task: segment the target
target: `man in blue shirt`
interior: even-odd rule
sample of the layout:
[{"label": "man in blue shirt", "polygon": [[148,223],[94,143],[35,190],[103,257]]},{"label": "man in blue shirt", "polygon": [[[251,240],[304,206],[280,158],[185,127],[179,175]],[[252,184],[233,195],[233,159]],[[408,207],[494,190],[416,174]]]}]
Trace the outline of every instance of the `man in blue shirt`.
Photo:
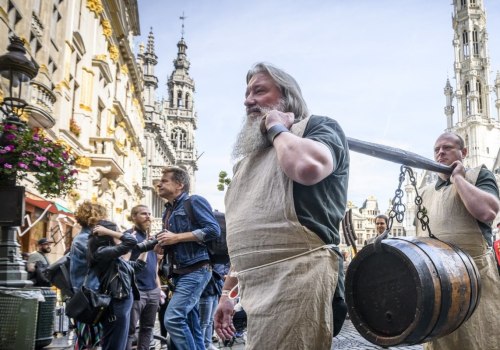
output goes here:
[{"label": "man in blue shirt", "polygon": [[[129,335],[127,349],[131,349],[135,336],[137,323],[139,322],[139,330],[137,340],[137,350],[148,350],[151,342],[157,312],[159,305],[161,291],[157,274],[157,255],[155,251],[149,250],[146,262],[146,268],[140,271],[136,272],[136,280],[138,288],[140,292],[140,300],[134,301],[130,319]],[[125,232],[134,235],[138,243],[149,239],[151,223],[151,212],[147,206],[143,205],[138,205],[132,208],[130,218],[135,226],[131,229]],[[131,253],[130,260],[135,261],[141,253],[136,246]]]},{"label": "man in blue shirt", "polygon": [[[201,295],[212,275],[207,247],[202,243],[217,238],[220,234],[220,228],[212,212],[212,208],[205,198],[195,195],[189,197],[190,177],[185,170],[178,167],[170,166],[164,168],[162,177],[158,185],[158,195],[167,200],[166,207],[163,217],[163,230],[157,237],[159,244],[164,247],[166,256],[171,263],[171,269],[175,289],[165,314],[164,324],[178,350],[204,350],[205,348],[201,330],[197,305]],[[186,210],[188,205],[192,209],[192,215]],[[188,200],[189,204],[184,203]]]}]

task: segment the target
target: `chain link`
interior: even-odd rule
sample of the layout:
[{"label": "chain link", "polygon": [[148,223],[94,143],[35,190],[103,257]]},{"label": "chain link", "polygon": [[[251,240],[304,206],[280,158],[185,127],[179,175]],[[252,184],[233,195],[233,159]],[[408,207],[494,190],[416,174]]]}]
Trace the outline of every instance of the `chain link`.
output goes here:
[{"label": "chain link", "polygon": [[402,165],[400,169],[399,182],[398,188],[396,189],[394,197],[392,201],[392,207],[389,213],[389,218],[388,231],[391,230],[394,217],[400,223],[402,223],[404,218],[404,213],[407,207],[402,203],[403,191],[401,188],[405,179],[405,173],[408,173],[410,182],[415,191],[415,198],[414,202],[418,209],[416,216],[420,222],[423,231],[428,231],[429,237],[436,238],[431,232],[429,225],[429,219],[427,215],[427,210],[422,205],[423,201],[418,192],[416,180],[413,170],[409,166]]}]

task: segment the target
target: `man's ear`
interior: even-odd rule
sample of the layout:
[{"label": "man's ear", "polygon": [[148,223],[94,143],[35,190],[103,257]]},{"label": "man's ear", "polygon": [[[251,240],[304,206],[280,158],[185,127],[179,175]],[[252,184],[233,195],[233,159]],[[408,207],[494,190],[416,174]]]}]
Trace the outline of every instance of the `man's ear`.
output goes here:
[{"label": "man's ear", "polygon": [[464,147],[461,151],[462,155],[462,158],[466,158],[466,157],[468,154],[468,149]]}]

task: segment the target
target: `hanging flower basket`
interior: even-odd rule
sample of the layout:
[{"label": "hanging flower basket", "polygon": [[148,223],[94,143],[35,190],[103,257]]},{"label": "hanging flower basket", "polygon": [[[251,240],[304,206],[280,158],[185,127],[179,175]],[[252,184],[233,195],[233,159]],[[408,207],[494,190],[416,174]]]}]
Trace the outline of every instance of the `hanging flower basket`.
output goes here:
[{"label": "hanging flower basket", "polygon": [[19,126],[15,124],[5,123],[0,125],[0,185],[12,185],[12,179],[20,180],[27,177],[30,172],[33,172],[36,180],[35,186],[40,193],[48,197],[58,197],[66,195],[75,186],[77,170],[74,168],[75,158],[68,147],[61,142],[55,142],[43,136],[38,129],[32,129],[26,126]]}]

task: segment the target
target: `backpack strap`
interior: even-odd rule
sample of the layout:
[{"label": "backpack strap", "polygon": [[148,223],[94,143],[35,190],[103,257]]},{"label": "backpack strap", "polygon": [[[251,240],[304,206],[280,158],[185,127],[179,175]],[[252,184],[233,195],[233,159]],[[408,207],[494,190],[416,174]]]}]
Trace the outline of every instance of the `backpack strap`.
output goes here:
[{"label": "backpack strap", "polygon": [[184,208],[185,210],[191,223],[192,224],[197,222],[194,216],[193,209],[191,201],[191,197],[189,197],[183,202]]}]

